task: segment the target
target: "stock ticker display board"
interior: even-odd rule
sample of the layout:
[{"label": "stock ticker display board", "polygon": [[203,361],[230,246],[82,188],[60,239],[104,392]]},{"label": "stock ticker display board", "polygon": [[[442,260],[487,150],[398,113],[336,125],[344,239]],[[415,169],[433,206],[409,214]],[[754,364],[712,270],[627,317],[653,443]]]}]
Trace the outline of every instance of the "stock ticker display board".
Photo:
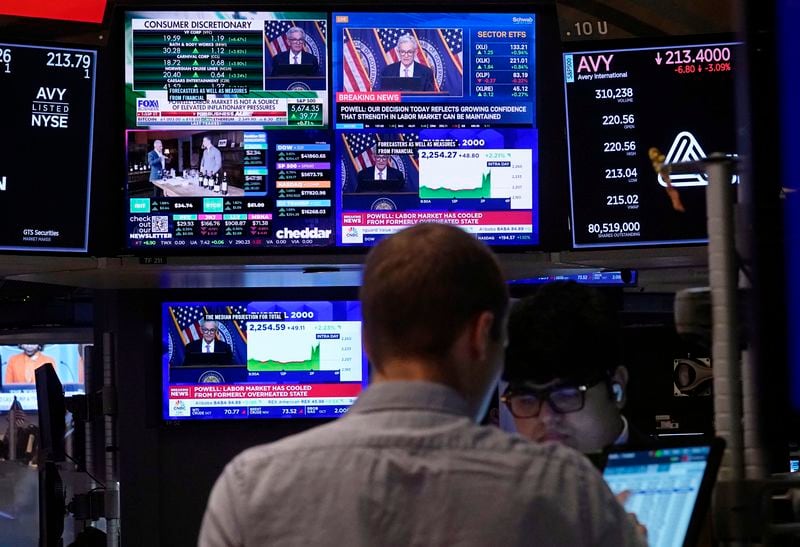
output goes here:
[{"label": "stock ticker display board", "polygon": [[370,245],[385,236],[422,221],[451,222],[493,245],[534,245],[538,243],[538,134],[536,125],[535,18],[532,14],[464,14],[332,13],[325,13],[223,12],[127,12],[125,25],[127,150],[128,247],[134,249],[194,249],[309,248]]},{"label": "stock ticker display board", "polygon": [[91,172],[96,52],[88,50],[18,44],[0,43],[0,101],[4,105],[3,122],[5,143],[0,149],[0,215],[6,228],[0,234],[0,250],[16,251],[83,252],[87,251]]},{"label": "stock ticker display board", "polygon": [[708,181],[703,174],[673,174],[667,179],[657,171],[662,164],[698,160],[713,152],[732,154],[736,152],[735,90],[733,81],[743,52],[739,43],[690,43],[677,46],[583,51],[564,54],[564,87],[568,125],[573,243],[576,248],[701,243],[707,241],[705,191]]}]

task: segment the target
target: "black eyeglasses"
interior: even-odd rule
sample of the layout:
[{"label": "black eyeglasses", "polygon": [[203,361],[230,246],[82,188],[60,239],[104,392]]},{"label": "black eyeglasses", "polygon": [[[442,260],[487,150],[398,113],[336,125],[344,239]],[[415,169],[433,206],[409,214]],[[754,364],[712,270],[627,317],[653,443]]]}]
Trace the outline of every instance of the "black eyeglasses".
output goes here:
[{"label": "black eyeglasses", "polygon": [[510,388],[501,396],[501,402],[505,404],[513,416],[519,418],[532,418],[538,416],[541,410],[543,402],[547,402],[553,411],[562,414],[576,412],[582,410],[585,404],[586,391],[603,380],[601,379],[591,383],[576,385],[569,385],[561,384],[538,390],[524,387],[518,389]]}]

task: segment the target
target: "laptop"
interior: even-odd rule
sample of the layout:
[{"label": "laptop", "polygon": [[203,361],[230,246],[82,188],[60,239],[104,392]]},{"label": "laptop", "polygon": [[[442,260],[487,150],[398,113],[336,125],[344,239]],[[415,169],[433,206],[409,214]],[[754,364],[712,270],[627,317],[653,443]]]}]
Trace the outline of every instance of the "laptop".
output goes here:
[{"label": "laptop", "polygon": [[632,493],[625,504],[625,509],[636,517],[648,529],[648,542],[651,547],[686,547],[695,545],[705,520],[725,444],[722,439],[696,438],[660,440],[647,447],[628,447],[612,448],[608,453],[603,475],[613,493],[618,494],[626,490]]}]

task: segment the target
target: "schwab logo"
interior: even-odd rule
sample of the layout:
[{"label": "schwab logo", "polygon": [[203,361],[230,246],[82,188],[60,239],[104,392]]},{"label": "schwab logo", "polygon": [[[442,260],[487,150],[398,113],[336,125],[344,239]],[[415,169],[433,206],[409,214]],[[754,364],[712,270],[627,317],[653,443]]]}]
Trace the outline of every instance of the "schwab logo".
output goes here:
[{"label": "schwab logo", "polygon": [[0,176],[0,191],[6,191],[7,189],[7,177],[5,176]]},{"label": "schwab logo", "polygon": [[[707,157],[705,153],[693,134],[687,131],[682,131],[676,137],[663,163],[667,164],[696,161],[703,159]],[[672,187],[708,186],[708,181],[706,176],[696,173],[688,174],[672,174],[669,176]],[[667,183],[660,173],[657,180],[661,186],[667,187]],[[739,175],[734,175],[731,182],[738,185],[739,179]]]},{"label": "schwab logo", "polygon": [[159,101],[156,99],[137,99],[137,109],[142,110],[157,110],[159,107]]},{"label": "schwab logo", "polygon": [[328,230],[316,228],[305,228],[301,230],[293,230],[286,228],[276,231],[276,237],[279,239],[288,239],[292,238],[299,239],[328,239],[332,232],[332,230]]}]

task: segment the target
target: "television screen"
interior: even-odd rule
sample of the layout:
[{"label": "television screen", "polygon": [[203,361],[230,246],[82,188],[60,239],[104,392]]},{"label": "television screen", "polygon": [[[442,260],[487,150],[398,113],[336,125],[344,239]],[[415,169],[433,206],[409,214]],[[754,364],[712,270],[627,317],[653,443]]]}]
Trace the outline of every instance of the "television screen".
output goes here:
[{"label": "television screen", "polygon": [[322,13],[197,12],[128,12],[126,18],[126,59],[128,248],[146,250],[293,248],[333,246],[335,239],[331,136],[328,130],[327,17]]},{"label": "television screen", "polygon": [[83,49],[0,43],[0,101],[4,107],[2,127],[7,141],[0,149],[0,215],[3,225],[0,235],[0,250],[11,251],[64,252],[86,252],[88,245],[88,222],[89,218],[96,52]]},{"label": "television screen", "polygon": [[368,363],[361,349],[361,309],[358,301],[314,301],[166,302],[162,304],[162,337],[163,419],[168,420],[278,418],[333,418],[345,412],[367,384]]},{"label": "television screen", "polygon": [[730,42],[695,42],[671,46],[579,51],[564,54],[564,84],[567,112],[573,243],[575,248],[701,243],[707,241],[705,194],[706,176],[698,174],[674,174],[667,180],[656,171],[661,164],[698,160],[713,152],[733,154],[737,148],[734,78],[740,68],[743,52],[741,44]]},{"label": "television screen", "polygon": [[304,13],[184,11],[180,12],[145,11],[125,13],[125,83],[128,129],[205,127],[210,128],[322,127],[327,125],[327,17],[325,13]]},{"label": "television screen", "polygon": [[[19,344],[4,343],[0,348],[0,411],[4,413],[8,411],[15,397],[21,405],[24,411],[37,411],[37,400],[34,370],[46,363],[52,363],[67,396],[83,394],[85,389],[84,370],[84,352],[89,345],[80,343],[29,343],[27,339]],[[43,336],[42,341],[48,341]]]},{"label": "television screen", "polygon": [[333,13],[332,35],[332,79],[334,98],[334,144],[337,186],[337,244],[347,246],[371,245],[382,237],[419,222],[440,222],[456,224],[492,245],[533,245],[538,243],[538,135],[536,123],[535,15],[529,14]]}]

